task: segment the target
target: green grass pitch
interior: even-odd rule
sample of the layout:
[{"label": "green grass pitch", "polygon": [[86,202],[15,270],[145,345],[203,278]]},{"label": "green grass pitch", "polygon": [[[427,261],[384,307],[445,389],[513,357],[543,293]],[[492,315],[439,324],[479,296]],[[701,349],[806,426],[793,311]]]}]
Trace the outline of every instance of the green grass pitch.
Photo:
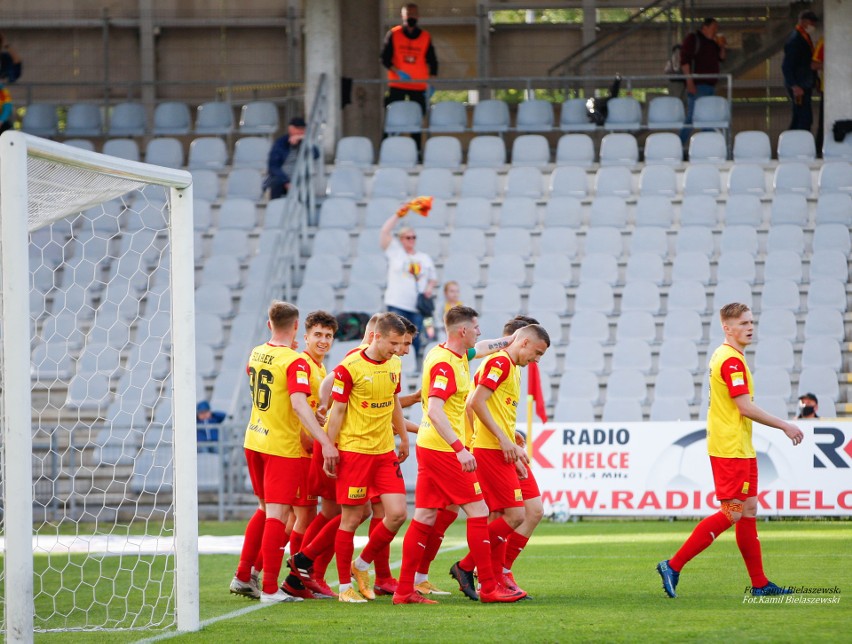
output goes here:
[{"label": "green grass pitch", "polygon": [[[736,642],[833,642],[845,640],[852,628],[852,521],[774,521],[758,523],[767,575],[779,585],[839,587],[839,604],[759,604],[743,602],[748,579],[731,529],[683,571],[676,600],[665,598],[655,564],[673,554],[690,532],[696,521],[592,521],[563,524],[543,522],[513,569],[517,580],[535,599],[510,605],[480,605],[456,592],[437,606],[392,606],[388,596],[366,605],[344,605],[329,600],[259,607],[259,603],[229,595],[227,587],[238,559],[234,556],[207,555],[200,558],[200,602],[203,631],[170,638],[173,642],[310,642],[343,641],[496,642],[500,641],[545,642],[713,642],[736,638]],[[458,520],[451,528],[431,571],[430,580],[448,590],[458,591],[447,570],[465,552],[463,522]],[[157,633],[117,632],[110,633],[37,633],[37,642],[140,641]],[[237,534],[244,527],[241,523],[202,523],[199,534]],[[398,564],[401,546],[395,541],[390,562]],[[802,597],[832,597],[828,595],[798,595]],[[332,563],[329,580],[335,577]]]}]

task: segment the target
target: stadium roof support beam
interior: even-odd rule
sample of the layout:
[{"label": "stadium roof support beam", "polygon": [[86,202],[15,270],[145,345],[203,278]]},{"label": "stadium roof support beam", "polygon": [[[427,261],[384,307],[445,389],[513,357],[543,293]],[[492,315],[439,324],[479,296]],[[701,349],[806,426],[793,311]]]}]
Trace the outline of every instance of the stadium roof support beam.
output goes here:
[{"label": "stadium roof support beam", "polygon": [[327,113],[326,133],[323,137],[323,151],[328,158],[333,157],[335,143],[341,134],[340,120],[341,116],[341,9],[338,0],[313,0],[305,3],[305,40],[306,58],[305,67],[306,97],[314,97],[321,78],[324,73],[328,82],[327,89],[328,103],[330,108]]}]

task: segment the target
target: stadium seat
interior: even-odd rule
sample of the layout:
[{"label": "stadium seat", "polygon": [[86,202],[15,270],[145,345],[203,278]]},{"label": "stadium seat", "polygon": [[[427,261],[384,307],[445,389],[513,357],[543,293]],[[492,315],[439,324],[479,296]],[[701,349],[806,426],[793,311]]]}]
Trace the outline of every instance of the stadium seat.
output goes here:
[{"label": "stadium seat", "polygon": [[89,151],[95,151],[95,147],[93,142],[87,139],[79,139],[75,138],[73,139],[68,139],[64,141],[64,144],[73,147]]},{"label": "stadium seat", "polygon": [[757,231],[755,227],[742,225],[729,225],[724,228],[719,239],[719,248],[721,253],[732,251],[744,251],[749,253],[753,256],[757,256],[758,246],[758,242]]},{"label": "stadium seat", "polygon": [[642,114],[640,103],[634,98],[630,97],[619,97],[609,99],[607,103],[607,116],[603,127],[608,130],[637,130],[641,128]]},{"label": "stadium seat", "polygon": [[717,268],[716,279],[719,281],[731,279],[740,279],[745,281],[750,284],[754,284],[756,277],[755,261],[754,256],[750,253],[742,251],[730,251],[720,254]]},{"label": "stadium seat", "polygon": [[728,191],[729,195],[754,195],[758,197],[763,197],[766,193],[766,185],[763,167],[757,164],[745,163],[735,163],[730,169],[728,177]]},{"label": "stadium seat", "polygon": [[656,326],[654,321],[654,317],[650,312],[642,310],[630,310],[628,311],[623,311],[619,314],[616,328],[615,339],[617,343],[625,340],[636,339],[641,340],[647,343],[652,343],[656,341]]},{"label": "stadium seat", "polygon": [[[236,197],[228,196],[222,203],[219,209],[219,233],[223,233],[227,229],[234,229],[242,231],[253,231],[257,222],[257,209],[255,201],[242,197]],[[241,248],[237,247],[237,252],[241,254]],[[231,250],[227,252],[235,252]]]},{"label": "stadium seat", "polygon": [[[568,353],[566,351],[565,367],[559,383],[559,399],[570,397],[579,397],[588,401],[592,404],[596,404],[599,400],[600,396],[598,377],[599,370],[586,367],[584,362],[575,362],[569,359]],[[586,354],[593,356],[592,363],[596,363],[599,357],[602,363],[603,354],[600,345],[596,343],[578,343],[577,348],[584,344],[596,346]],[[578,357],[578,350],[571,350],[573,354],[570,358]]]},{"label": "stadium seat", "polygon": [[794,366],[794,355],[792,343],[788,340],[780,337],[765,337],[760,339],[756,344],[754,360],[754,366],[755,370],[759,371],[766,368],[779,368],[791,372]]},{"label": "stadium seat", "polygon": [[812,254],[809,273],[809,279],[812,280],[825,278],[830,279],[834,279],[844,283],[848,282],[849,274],[848,261],[846,256],[838,250],[822,250]]},{"label": "stadium seat", "polygon": [[464,132],[467,128],[467,115],[464,103],[449,101],[443,101],[431,104],[429,111],[429,126],[428,128],[431,133],[457,133]]},{"label": "stadium seat", "polygon": [[693,162],[686,169],[684,173],[684,181],[683,192],[684,196],[697,195],[706,195],[712,197],[718,196],[721,192],[721,181],[718,168],[711,164]]},{"label": "stadium seat", "polygon": [[191,116],[189,108],[186,103],[175,101],[167,101],[158,103],[154,111],[152,134],[155,136],[174,136],[185,135],[189,133],[191,129]]},{"label": "stadium seat", "polygon": [[379,153],[379,168],[388,167],[408,169],[413,169],[416,165],[418,161],[418,152],[417,147],[413,139],[409,137],[388,137],[382,141]]},{"label": "stadium seat", "polygon": [[[786,280],[791,280],[797,283],[801,282],[802,278],[802,265],[801,256],[797,253],[791,250],[775,250],[767,252],[765,257],[764,272],[764,282],[781,279]],[[766,320],[761,320],[761,326],[762,328]]]},{"label": "stadium seat", "polygon": [[461,189],[461,197],[482,197],[488,199],[493,199],[497,197],[498,191],[498,177],[494,168],[470,167],[462,174]]},{"label": "stadium seat", "polygon": [[624,228],[627,224],[627,208],[624,199],[620,196],[609,196],[604,193],[604,196],[596,196],[592,201],[590,212],[589,227],[604,227]]},{"label": "stadium seat", "polygon": [[693,127],[697,129],[702,128],[725,129],[730,128],[731,115],[730,104],[726,98],[718,96],[703,96],[696,99],[694,108],[692,121]]},{"label": "stadium seat", "polygon": [[539,253],[543,256],[550,254],[562,254],[569,258],[576,256],[578,248],[575,230],[565,227],[560,228],[551,228],[547,229],[547,234],[539,239]]},{"label": "stadium seat", "polygon": [[234,146],[234,154],[232,164],[234,168],[251,168],[257,170],[266,170],[267,166],[267,161],[270,149],[270,141],[267,137],[250,136],[238,139]]},{"label": "stadium seat", "polygon": [[[357,228],[358,220],[357,209],[354,200],[343,198],[327,198],[323,203],[320,209],[319,222],[319,227],[323,229],[332,228],[341,228],[347,230],[353,230]],[[388,218],[386,216],[382,223]]]},{"label": "stadium seat", "polygon": [[[455,180],[450,169],[442,167],[426,167],[419,174],[417,178],[417,186],[415,191],[417,195],[429,195],[444,199],[452,199],[455,195]],[[433,204],[433,210],[427,220],[431,219],[434,215],[434,202]]]},{"label": "stadium seat", "polygon": [[220,171],[224,169],[227,163],[228,155],[226,144],[223,139],[216,137],[200,137],[193,140],[190,144],[188,166],[190,170],[195,169],[208,169],[216,171]]},{"label": "stadium seat", "polygon": [[759,197],[753,194],[731,194],[728,198],[725,207],[725,213],[724,220],[726,225],[746,225],[755,227],[759,227],[762,223],[763,215],[763,209]]},{"label": "stadium seat", "polygon": [[849,195],[838,193],[830,193],[826,194],[821,194],[818,201],[815,214],[815,225],[828,224],[840,224],[848,227],[852,226],[852,199]]},{"label": "stadium seat", "polygon": [[191,171],[193,179],[193,196],[211,203],[217,200],[219,196],[219,178],[215,171],[204,169],[196,169]]},{"label": "stadium seat", "polygon": [[326,194],[331,197],[344,197],[359,200],[364,199],[364,178],[359,168],[349,166],[335,167],[328,178]]},{"label": "stadium seat", "polygon": [[201,279],[201,284],[223,284],[232,289],[236,288],[241,285],[240,276],[240,269],[238,259],[230,255],[211,255],[206,261],[202,270]]},{"label": "stadium seat", "polygon": [[[372,198],[383,197],[395,198],[401,201],[406,199],[409,195],[408,178],[408,174],[403,168],[389,167],[379,167],[373,175],[372,190]],[[411,139],[407,139],[413,143]]]},{"label": "stadium seat", "polygon": [[776,195],[787,194],[800,194],[806,197],[810,196],[812,192],[812,184],[810,168],[806,164],[795,162],[791,162],[778,165],[775,171],[773,182],[774,191]]},{"label": "stadium seat", "polygon": [[637,201],[635,212],[635,223],[638,229],[634,232],[634,236],[640,227],[652,227],[671,228],[674,220],[674,213],[671,200],[663,196],[655,195],[641,195]]},{"label": "stadium seat", "polygon": [[[433,205],[428,217],[421,219],[416,225],[418,229],[431,228],[439,230],[444,230],[449,228],[449,220],[450,216],[447,202],[439,196],[435,196],[433,200]],[[419,192],[416,194],[425,194]]]},{"label": "stadium seat", "polygon": [[655,195],[667,197],[674,197],[677,193],[677,180],[675,172],[672,166],[666,165],[647,165],[647,163],[640,173],[639,182],[639,191],[642,196]]},{"label": "stadium seat", "polygon": [[649,420],[655,422],[680,421],[689,421],[691,417],[689,405],[684,399],[678,398],[655,398],[650,408]]},{"label": "stadium seat", "polygon": [[300,309],[305,311],[318,310],[329,310],[333,313],[340,309],[335,305],[334,291],[331,285],[326,283],[308,282],[304,282],[297,293],[296,302]]},{"label": "stadium seat", "polygon": [[586,171],[579,167],[567,165],[568,166],[557,166],[551,174],[550,183],[551,198],[562,197],[572,197],[580,199],[587,197],[588,193],[588,183]]},{"label": "stadium seat", "polygon": [[590,137],[586,134],[565,134],[560,137],[557,145],[556,160],[556,166],[577,166],[585,168],[591,167],[594,162],[595,156],[594,146]]},{"label": "stadium seat", "polygon": [[538,168],[522,166],[523,167],[512,167],[507,174],[505,194],[506,198],[527,197],[535,199],[539,199],[543,196],[544,188],[544,182],[541,172]]},{"label": "stadium seat", "polygon": [[690,280],[680,280],[678,281],[673,281],[669,291],[667,303],[667,310],[670,312],[682,309],[693,311],[699,314],[704,314],[707,310],[707,305],[706,290],[701,282]]},{"label": "stadium seat", "polygon": [[[316,234],[313,241],[313,254],[317,254],[322,255],[327,254],[342,258],[347,258],[350,254],[350,241],[348,231],[341,229],[321,229]],[[375,245],[378,253],[380,251],[378,245],[378,231],[371,240]],[[368,239],[366,232],[360,239]]]},{"label": "stadium seat", "polygon": [[631,168],[635,166],[638,162],[638,145],[635,137],[629,133],[611,133],[604,136],[601,142],[600,153],[600,162],[602,166],[625,166]]},{"label": "stadium seat", "polygon": [[139,103],[128,102],[126,103],[120,103],[114,106],[110,114],[108,133],[108,137],[127,137],[144,136],[146,129],[146,116],[144,106]]},{"label": "stadium seat", "polygon": [[810,367],[828,367],[832,369],[836,372],[842,371],[843,358],[841,351],[840,344],[832,338],[827,336],[816,336],[818,337],[807,338],[802,346],[801,363],[802,369]]},{"label": "stadium seat", "polygon": [[772,368],[768,367],[757,371],[753,374],[754,386],[754,392],[755,397],[771,396],[776,396],[781,398],[786,401],[790,400],[791,392],[790,374],[787,370],[780,368]]},{"label": "stadium seat", "polygon": [[505,223],[496,231],[493,241],[493,255],[498,256],[508,254],[517,254],[523,257],[529,257],[532,251],[532,244],[529,230],[525,228],[506,226]]},{"label": "stadium seat", "polygon": [[461,144],[458,138],[447,136],[436,136],[430,138],[426,141],[423,158],[423,164],[424,168],[444,168],[452,170],[456,170],[460,168],[462,163],[462,151]]},{"label": "stadium seat", "polygon": [[253,168],[234,168],[229,172],[226,182],[226,197],[240,197],[256,201],[261,199],[263,192],[263,179],[259,171]]},{"label": "stadium seat", "polygon": [[422,129],[422,121],[423,115],[421,107],[417,102],[411,101],[395,101],[387,105],[385,112],[385,116],[384,133],[389,134],[420,133]]},{"label": "stadium seat", "polygon": [[350,272],[349,279],[349,283],[365,282],[373,284],[384,290],[386,284],[387,274],[387,261],[385,257],[381,255],[367,255],[354,258]]},{"label": "stadium seat", "polygon": [[828,366],[823,365],[803,367],[799,375],[799,380],[797,396],[810,392],[819,392],[820,401],[827,399],[834,401],[839,400],[839,392],[838,375],[836,370]]},{"label": "stadium seat", "polygon": [[489,168],[499,168],[506,164],[506,148],[504,140],[498,136],[488,135],[480,135],[473,138],[470,142],[467,155],[467,164],[468,168],[486,167]]},{"label": "stadium seat", "polygon": [[444,263],[442,278],[444,282],[452,280],[473,285],[477,285],[481,283],[480,274],[480,263],[478,259],[468,254],[461,253],[448,255]]},{"label": "stadium seat", "polygon": [[473,114],[472,127],[472,132],[492,132],[503,133],[508,131],[510,123],[508,106],[505,101],[493,99],[487,99],[479,102],[475,105]]},{"label": "stadium seat", "polygon": [[554,117],[553,106],[549,101],[543,100],[526,100],[519,104],[517,113],[516,126],[517,131],[522,132],[550,132],[553,128]]},{"label": "stadium seat", "polygon": [[654,282],[646,280],[633,280],[626,284],[622,293],[621,306],[621,311],[647,311],[655,315],[660,312],[661,303],[659,287]]},{"label": "stadium seat", "polygon": [[512,150],[511,162],[513,166],[530,166],[538,168],[542,168],[546,166],[550,163],[550,150],[548,142],[546,138],[539,134],[527,134],[516,137],[513,143]]},{"label": "stadium seat", "polygon": [[819,224],[814,227],[812,242],[812,247],[814,252],[825,250],[838,250],[848,256],[850,252],[850,245],[849,228],[841,224]]},{"label": "stadium seat", "polygon": [[[225,102],[217,101],[209,101],[198,106],[195,127],[195,132],[200,135],[221,136],[226,136],[232,133],[234,126],[233,112],[230,104]],[[256,132],[246,132],[247,134]]]},{"label": "stadium seat", "polygon": [[727,150],[724,136],[717,132],[695,132],[691,137],[689,142],[688,155],[690,162],[695,163],[708,163],[721,164],[726,162],[727,156]]},{"label": "stadium seat", "polygon": [[339,139],[336,145],[335,156],[335,165],[339,166],[348,165],[353,165],[362,169],[368,169],[374,164],[374,150],[372,141],[369,138],[361,136],[347,136]]},{"label": "stadium seat", "polygon": [[501,226],[512,226],[521,227],[531,230],[538,224],[538,217],[537,208],[535,200],[529,197],[506,197],[500,207],[500,213],[498,221]]},{"label": "stadium seat", "polygon": [[632,181],[632,173],[628,168],[620,166],[611,166],[609,167],[600,167],[595,174],[595,193],[599,196],[616,196],[622,198],[628,198],[633,194]]},{"label": "stadium seat", "polygon": [[580,98],[568,99],[562,103],[560,113],[560,122],[559,127],[563,132],[582,131],[592,131],[596,129],[595,123],[589,121],[586,106],[586,99]]},{"label": "stadium seat", "polygon": [[768,253],[784,250],[792,251],[801,256],[804,250],[804,233],[801,226],[789,225],[779,225],[775,226],[771,226],[766,239],[766,249]]},{"label": "stadium seat", "polygon": [[841,161],[825,162],[820,169],[818,181],[820,195],[832,193],[843,193],[848,195],[852,194],[852,163]]},{"label": "stadium seat", "polygon": [[765,132],[756,130],[740,131],[735,135],[733,149],[733,159],[735,163],[762,164],[768,164],[771,159],[771,144],[768,136]]},{"label": "stadium seat", "polygon": [[647,126],[648,130],[680,130],[683,126],[685,119],[685,111],[683,102],[680,98],[672,96],[660,96],[652,99],[648,105]]},{"label": "stadium seat", "polygon": [[[572,281],[572,271],[570,254],[572,254],[572,250],[570,249],[563,253],[542,252],[536,259],[533,270],[533,283],[543,280],[551,280],[555,279],[564,285],[569,285]],[[574,231],[566,231],[571,233]]]},{"label": "stadium seat", "polygon": [[[585,376],[586,372],[598,375],[603,373],[605,364],[603,348],[600,344],[592,342],[572,342],[565,348],[564,365],[565,374],[572,373],[571,381],[577,383],[575,386],[580,387],[581,379],[573,375],[578,374]],[[591,390],[591,383],[597,384],[597,377],[585,382]],[[563,375],[561,385],[566,384],[567,376]],[[560,385],[560,392],[564,391]]]},{"label": "stadium seat", "polygon": [[581,261],[579,277],[581,283],[587,280],[593,279],[601,280],[614,287],[619,280],[618,263],[616,257],[610,254],[602,253],[589,253],[587,252]]},{"label": "stadium seat", "polygon": [[515,284],[499,283],[490,283],[484,288],[482,299],[482,309],[484,313],[499,311],[519,311],[521,308],[521,298],[519,289]]},{"label": "stadium seat", "polygon": [[456,209],[455,222],[455,227],[490,228],[493,223],[492,205],[488,199],[481,197],[462,197],[458,202]]},{"label": "stadium seat", "polygon": [[[646,137],[644,148],[644,158],[646,165],[655,165],[660,164],[678,166],[683,162],[683,145],[678,135],[668,132],[655,132]],[[675,99],[679,103],[680,99]]]},{"label": "stadium seat", "polygon": [[570,342],[592,341],[601,344],[607,343],[609,339],[609,323],[606,315],[598,311],[579,311],[572,316],[569,333],[569,338]]},{"label": "stadium seat", "polygon": [[816,156],[816,151],[814,137],[810,131],[802,130],[789,130],[782,132],[779,136],[777,153],[779,162],[801,162],[809,164],[815,160]]},{"label": "stadium seat", "polygon": [[668,243],[666,229],[662,227],[652,226],[647,225],[635,228],[630,238],[630,250],[631,254],[652,254],[660,258],[665,258],[668,254]]},{"label": "stadium seat", "polygon": [[[644,403],[647,398],[646,372],[634,367],[614,367],[607,380],[606,389],[606,400],[626,399],[640,403]],[[615,346],[613,361],[621,346],[635,346],[637,352],[643,353],[647,350],[648,358],[650,362],[650,346],[640,341],[626,341]]]},{"label": "stadium seat", "polygon": [[67,137],[98,137],[102,135],[103,131],[103,127],[101,109],[99,105],[91,103],[75,103],[69,107],[67,114],[64,135]]},{"label": "stadium seat", "polygon": [[[344,274],[342,260],[337,257],[312,255],[307,261],[302,279],[303,283],[316,283],[329,284],[333,286],[339,286],[343,284],[344,280]],[[366,260],[367,258],[372,259],[383,259],[383,256],[364,256],[366,257],[356,259]]]},{"label": "stadium seat", "polygon": [[566,196],[552,195],[545,205],[545,211],[543,219],[543,224],[547,233],[541,239],[543,245],[546,239],[553,233],[554,228],[568,227],[574,229],[579,228],[582,222],[582,208],[579,199],[573,196]]},{"label": "stadium seat", "polygon": [[[461,227],[457,224],[455,228],[451,234],[447,243],[447,254],[467,252],[473,256],[481,258],[486,255],[487,247],[484,231],[477,228],[467,228]],[[437,253],[430,253],[430,255],[437,255]],[[420,243],[421,249],[426,252]]]},{"label": "stadium seat", "polygon": [[594,408],[591,402],[587,399],[580,397],[571,397],[565,398],[559,397],[556,402],[553,417],[553,422],[593,422],[595,418]]},{"label": "stadium seat", "polygon": [[662,255],[655,253],[641,252],[637,252],[631,248],[631,253],[628,259],[625,274],[625,282],[629,283],[636,280],[648,281],[652,282],[658,286],[662,285],[665,276]]},{"label": "stadium seat", "polygon": [[[689,402],[695,399],[695,387],[692,375],[698,370],[691,370],[683,367],[669,366],[661,367],[656,377],[654,394],[656,399],[670,399],[674,398]],[[685,350],[695,353],[697,362],[697,351],[695,347],[684,346]]]},{"label": "stadium seat", "polygon": [[177,139],[169,137],[162,137],[160,138],[153,138],[148,141],[145,152],[145,162],[148,163],[178,169],[184,166],[183,147]]},{"label": "stadium seat", "polygon": [[804,335],[805,339],[824,336],[830,337],[839,342],[845,341],[845,333],[843,317],[843,313],[837,309],[825,307],[814,307],[809,309],[808,314],[805,320]]},{"label": "stadium seat", "polygon": [[279,119],[278,108],[274,103],[266,101],[255,101],[243,105],[241,109],[239,123],[239,130],[241,135],[249,135],[270,136],[276,133],[279,127]]},{"label": "stadium seat", "polygon": [[[579,285],[575,293],[574,304],[574,311],[597,311],[609,315],[613,313],[614,309],[614,297],[612,287],[604,281],[600,280],[586,280]],[[535,310],[530,304],[530,310]]]},{"label": "stadium seat", "polygon": [[770,233],[776,226],[787,225],[794,225],[800,227],[806,226],[808,219],[808,205],[805,196],[794,194],[785,194],[780,196],[773,196],[770,212]]},{"label": "stadium seat", "polygon": [[606,253],[619,258],[623,252],[623,241],[620,228],[608,226],[590,227],[587,232],[585,243],[585,253]]},{"label": "stadium seat", "polygon": [[833,308],[844,313],[847,309],[846,283],[836,280],[825,278],[818,278],[811,281],[807,293],[807,308],[810,310],[821,308]]},{"label": "stadium seat", "polygon": [[137,162],[140,160],[140,153],[138,143],[133,139],[109,139],[104,144],[102,153],[111,156]]},{"label": "stadium seat", "polygon": [[680,215],[680,222],[682,227],[686,227],[699,226],[709,228],[716,228],[719,224],[719,218],[717,205],[714,198],[706,194],[691,194],[685,196],[682,203]]},{"label": "stadium seat", "polygon": [[682,338],[698,343],[702,341],[703,337],[703,327],[699,313],[693,310],[681,309],[676,309],[667,311],[663,326],[663,337],[670,339]]},{"label": "stadium seat", "polygon": [[[713,300],[713,310],[717,311],[727,304],[733,302],[741,302],[752,308],[753,302],[752,288],[746,281],[733,279],[717,282]],[[766,287],[764,287],[764,295],[766,292]]]},{"label": "stadium seat", "polygon": [[643,420],[642,407],[638,401],[629,399],[620,399],[607,399],[603,406],[601,418],[603,422],[640,422]]},{"label": "stadium seat", "polygon": [[529,291],[528,310],[535,315],[540,313],[552,312],[560,315],[566,312],[567,305],[567,300],[564,288],[560,282],[555,280],[539,280],[533,284]]},{"label": "stadium seat", "polygon": [[783,309],[773,309],[771,315],[763,316],[760,320],[759,328],[757,334],[757,340],[761,341],[772,338],[779,338],[791,342],[795,342],[797,338],[797,325],[795,313],[789,310]]}]

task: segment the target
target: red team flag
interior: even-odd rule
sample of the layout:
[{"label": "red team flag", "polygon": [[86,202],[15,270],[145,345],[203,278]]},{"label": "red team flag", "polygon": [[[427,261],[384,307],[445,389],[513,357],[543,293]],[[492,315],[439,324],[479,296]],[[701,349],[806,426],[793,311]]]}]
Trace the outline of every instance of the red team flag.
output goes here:
[{"label": "red team flag", "polygon": [[540,419],[542,423],[547,423],[547,417],[544,396],[542,390],[542,386],[538,364],[534,362],[530,362],[527,367],[528,369],[528,396],[531,396],[535,404],[535,413]]},{"label": "red team flag", "polygon": [[397,217],[404,217],[408,212],[410,210],[422,216],[427,217],[432,206],[433,202],[433,197],[429,196],[419,196],[412,200],[403,204],[397,212]]}]

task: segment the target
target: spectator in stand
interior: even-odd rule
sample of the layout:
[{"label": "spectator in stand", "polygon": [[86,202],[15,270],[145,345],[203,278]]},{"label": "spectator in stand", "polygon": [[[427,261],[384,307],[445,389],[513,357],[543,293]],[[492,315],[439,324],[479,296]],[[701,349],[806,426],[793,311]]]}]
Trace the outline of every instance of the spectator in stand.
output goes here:
[{"label": "spectator in stand", "polygon": [[[687,34],[682,43],[680,52],[682,72],[686,77],[687,106],[685,124],[691,124],[696,100],[701,97],[714,95],[717,78],[694,78],[693,75],[717,74],[720,70],[720,62],[726,59],[726,41],[723,35],[718,34],[718,21],[710,16],[703,20],[702,25],[698,30]],[[692,128],[686,127],[681,130],[681,140],[686,145],[692,132]]]},{"label": "spectator in stand", "polygon": [[[417,102],[426,114],[429,85],[424,81],[438,74],[438,63],[430,34],[418,26],[419,9],[417,3],[404,4],[401,10],[402,24],[392,28],[386,35],[381,55],[381,62],[388,71],[389,89],[384,102],[385,106],[395,101],[409,100]],[[420,134],[412,134],[419,152],[421,145]],[[405,82],[414,80],[419,82]]]},{"label": "spectator in stand", "polygon": [[13,127],[13,106],[11,94],[6,88],[6,84],[12,84],[20,77],[22,69],[22,62],[20,57],[6,40],[4,35],[0,32],[0,134]]},{"label": "spectator in stand", "polygon": [[[276,199],[286,196],[290,187],[298,156],[299,150],[305,135],[306,123],[302,117],[293,117],[289,123],[287,133],[276,140],[269,153],[267,168],[267,176],[263,187],[270,190],[270,199]],[[319,150],[314,148],[313,153],[315,159],[319,156]]]},{"label": "spectator in stand", "polygon": [[215,453],[217,450],[217,446],[212,444],[219,442],[219,430],[218,426],[226,419],[227,413],[220,411],[212,411],[209,401],[203,400],[197,404],[196,418],[198,451],[203,452]]},{"label": "spectator in stand", "polygon": [[817,84],[817,75],[812,66],[814,51],[814,37],[818,16],[812,11],[806,10],[799,14],[797,24],[785,42],[782,70],[788,95],[791,99],[792,115],[790,130],[811,130],[813,119],[811,100],[813,89]]},{"label": "spectator in stand", "polygon": [[818,419],[818,400],[815,394],[808,392],[799,397],[798,413],[797,418],[802,419]]}]

